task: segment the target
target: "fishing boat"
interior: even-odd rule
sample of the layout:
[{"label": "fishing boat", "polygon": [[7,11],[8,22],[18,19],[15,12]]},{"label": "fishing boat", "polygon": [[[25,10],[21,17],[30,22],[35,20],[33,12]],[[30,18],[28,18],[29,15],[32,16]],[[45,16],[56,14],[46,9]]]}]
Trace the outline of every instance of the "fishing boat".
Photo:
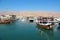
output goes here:
[{"label": "fishing boat", "polygon": [[12,15],[1,15],[0,18],[0,24],[6,24],[10,23],[15,20],[15,15],[10,16]]},{"label": "fishing boat", "polygon": [[37,24],[38,25],[42,28],[47,29],[52,29],[54,26],[54,21],[53,23],[54,19],[53,17],[38,17],[37,20],[38,21]]},{"label": "fishing boat", "polygon": [[0,24],[5,24],[10,23],[10,19],[5,15],[1,15],[0,18]]}]

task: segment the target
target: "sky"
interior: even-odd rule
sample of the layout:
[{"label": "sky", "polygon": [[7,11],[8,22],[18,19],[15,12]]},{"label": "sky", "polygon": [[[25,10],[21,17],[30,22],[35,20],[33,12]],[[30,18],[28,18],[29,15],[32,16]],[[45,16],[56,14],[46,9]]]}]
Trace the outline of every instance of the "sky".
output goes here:
[{"label": "sky", "polygon": [[49,11],[60,12],[60,0],[0,0],[0,11],[12,10],[19,11]]}]

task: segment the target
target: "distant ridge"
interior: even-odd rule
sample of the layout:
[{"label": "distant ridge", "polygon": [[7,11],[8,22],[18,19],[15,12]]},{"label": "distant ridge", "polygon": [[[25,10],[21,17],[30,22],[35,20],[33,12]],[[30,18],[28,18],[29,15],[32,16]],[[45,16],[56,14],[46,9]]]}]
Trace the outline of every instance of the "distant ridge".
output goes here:
[{"label": "distant ridge", "polygon": [[0,12],[0,15],[5,14],[11,14],[9,15],[14,14],[18,16],[49,16],[60,17],[60,13],[56,12],[47,12],[43,11],[45,12],[41,11],[34,11],[36,12],[32,11],[2,11],[4,12]]}]

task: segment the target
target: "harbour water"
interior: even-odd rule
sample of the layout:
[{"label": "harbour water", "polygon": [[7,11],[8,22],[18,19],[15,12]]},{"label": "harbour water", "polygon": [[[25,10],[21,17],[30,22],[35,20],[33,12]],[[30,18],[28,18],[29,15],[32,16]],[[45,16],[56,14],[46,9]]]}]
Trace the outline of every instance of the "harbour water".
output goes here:
[{"label": "harbour water", "polygon": [[[53,30],[55,31],[49,30],[47,30],[39,28],[35,23],[31,23],[27,22],[16,21],[15,23],[9,24],[0,24],[0,40],[60,40],[60,30],[58,29]],[[56,24],[55,27],[57,26]]]}]

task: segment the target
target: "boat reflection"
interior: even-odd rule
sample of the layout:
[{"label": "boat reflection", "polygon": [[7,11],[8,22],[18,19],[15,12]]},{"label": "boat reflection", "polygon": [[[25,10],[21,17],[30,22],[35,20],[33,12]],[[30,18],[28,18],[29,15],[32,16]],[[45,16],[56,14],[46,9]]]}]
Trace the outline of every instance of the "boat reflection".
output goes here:
[{"label": "boat reflection", "polygon": [[48,30],[40,28],[37,24],[36,28],[37,26],[39,33],[41,36],[43,40],[54,40],[54,32],[52,30]]},{"label": "boat reflection", "polygon": [[57,29],[60,30],[60,24]]}]

